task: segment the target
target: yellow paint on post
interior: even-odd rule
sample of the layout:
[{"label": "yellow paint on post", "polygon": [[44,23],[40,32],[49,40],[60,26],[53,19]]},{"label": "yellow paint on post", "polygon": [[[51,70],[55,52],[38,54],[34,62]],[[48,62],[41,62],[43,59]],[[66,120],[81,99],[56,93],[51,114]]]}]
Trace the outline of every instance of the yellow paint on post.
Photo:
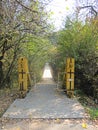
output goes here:
[{"label": "yellow paint on post", "polygon": [[74,95],[74,65],[75,63],[74,58],[67,58],[66,61],[66,90],[69,97],[73,97]]},{"label": "yellow paint on post", "polygon": [[29,76],[28,62],[26,58],[25,57],[21,57],[20,59],[19,57],[18,64],[19,80],[19,91],[20,89],[21,93],[25,93],[24,92],[26,93],[28,90],[28,88],[31,82],[30,75]]},{"label": "yellow paint on post", "polygon": [[19,57],[18,63],[19,77],[19,87],[20,91],[27,91],[28,87],[27,89],[27,73],[26,75],[27,71],[27,66],[26,68],[27,64],[26,58],[22,57],[20,59]]}]

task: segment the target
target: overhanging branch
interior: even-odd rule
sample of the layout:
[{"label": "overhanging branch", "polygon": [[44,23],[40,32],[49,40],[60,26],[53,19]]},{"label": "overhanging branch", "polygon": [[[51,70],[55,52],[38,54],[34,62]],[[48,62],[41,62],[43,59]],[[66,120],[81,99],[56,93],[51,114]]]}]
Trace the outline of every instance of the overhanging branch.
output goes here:
[{"label": "overhanging branch", "polygon": [[87,6],[79,7],[79,9],[90,8],[91,8],[91,9],[95,14],[96,18],[98,16],[98,12],[96,11],[92,5]]},{"label": "overhanging branch", "polygon": [[33,10],[30,8],[21,3],[20,1],[16,0],[16,2],[24,8],[34,13],[38,13],[38,11],[34,10]]}]

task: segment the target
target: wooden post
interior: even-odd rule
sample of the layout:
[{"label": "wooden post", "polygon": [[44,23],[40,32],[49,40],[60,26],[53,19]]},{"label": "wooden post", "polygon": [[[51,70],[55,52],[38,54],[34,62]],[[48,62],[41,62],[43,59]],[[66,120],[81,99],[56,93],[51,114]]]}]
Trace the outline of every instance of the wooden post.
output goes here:
[{"label": "wooden post", "polygon": [[28,63],[26,58],[25,57],[21,57],[20,59],[19,57],[18,64],[19,80],[19,89],[21,93],[22,94],[24,95],[24,93],[25,95],[28,90],[29,85],[32,85],[30,84],[31,82],[30,75],[29,74]]},{"label": "wooden post", "polygon": [[74,61],[75,63],[74,58],[67,58],[66,61],[66,88],[67,94],[69,97],[73,97],[74,95]]}]

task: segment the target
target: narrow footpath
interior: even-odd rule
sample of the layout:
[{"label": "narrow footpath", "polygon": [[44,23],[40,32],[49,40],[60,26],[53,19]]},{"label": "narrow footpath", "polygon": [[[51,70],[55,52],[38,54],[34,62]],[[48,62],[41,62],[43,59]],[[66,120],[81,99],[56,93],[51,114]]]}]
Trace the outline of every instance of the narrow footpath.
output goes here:
[{"label": "narrow footpath", "polygon": [[50,81],[46,80],[41,83],[37,84],[27,95],[24,99],[18,99],[13,102],[13,103],[5,113],[3,116],[3,117],[16,118],[83,118],[85,117],[85,113],[84,109],[76,99],[71,99],[67,98],[67,97],[64,92],[58,90],[56,84],[52,82],[52,78]]},{"label": "narrow footpath", "polygon": [[[2,122],[2,125],[0,126],[0,130],[4,129],[5,130],[82,130],[86,128],[88,130],[98,130],[98,127],[93,125],[93,123],[85,118],[87,118],[87,116],[83,107],[77,100],[76,98],[71,99],[67,97],[65,93],[59,89],[57,89],[57,87],[56,83],[54,83],[52,78],[50,75],[50,78],[46,75],[46,78],[44,74],[44,79],[39,83],[34,86],[27,95],[24,99],[17,99],[15,100],[4,114],[2,118],[2,120],[5,119]],[[49,72],[49,66],[47,65],[46,64],[47,72],[46,74]]]}]

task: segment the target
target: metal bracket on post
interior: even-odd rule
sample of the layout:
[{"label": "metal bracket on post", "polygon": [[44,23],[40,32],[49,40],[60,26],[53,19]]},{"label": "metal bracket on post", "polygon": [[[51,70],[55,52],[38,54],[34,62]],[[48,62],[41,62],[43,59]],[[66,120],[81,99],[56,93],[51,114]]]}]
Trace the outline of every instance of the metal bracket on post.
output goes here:
[{"label": "metal bracket on post", "polygon": [[66,61],[66,76],[65,74],[66,82],[66,87],[67,95],[72,98],[74,95],[74,65],[75,61],[74,58],[67,58]]}]

